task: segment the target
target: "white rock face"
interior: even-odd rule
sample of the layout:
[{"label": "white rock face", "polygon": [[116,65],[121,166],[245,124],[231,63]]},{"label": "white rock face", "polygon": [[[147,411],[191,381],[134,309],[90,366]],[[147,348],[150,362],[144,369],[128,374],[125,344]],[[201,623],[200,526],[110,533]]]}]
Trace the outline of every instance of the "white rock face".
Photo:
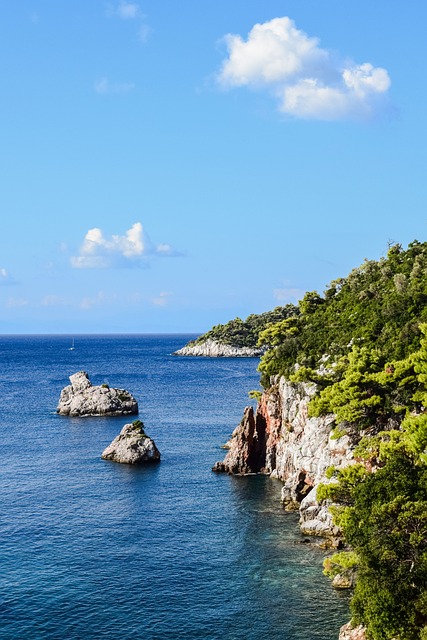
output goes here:
[{"label": "white rock face", "polygon": [[267,414],[267,423],[272,422],[268,418],[273,409],[276,419],[276,429],[273,428],[267,443],[266,470],[284,482],[282,493],[283,503],[291,508],[299,506],[301,530],[306,534],[317,535],[335,535],[339,532],[334,526],[327,505],[318,505],[316,498],[318,484],[330,482],[325,475],[327,468],[331,466],[342,468],[354,463],[353,452],[355,442],[348,434],[336,439],[331,438],[331,430],[336,416],[331,414],[317,418],[308,416],[308,404],[316,390],[315,385],[306,383],[292,384],[282,377],[270,392],[271,396],[266,406]]},{"label": "white rock face", "polygon": [[120,433],[103,452],[101,457],[104,459],[127,464],[140,464],[160,461],[160,453],[152,439],[145,434],[142,423],[138,420],[133,423],[124,425]]},{"label": "white rock face", "polygon": [[264,472],[283,481],[282,499],[286,509],[300,511],[300,527],[305,534],[335,537],[340,531],[333,525],[327,504],[319,505],[316,499],[317,486],[321,483],[328,483],[325,473],[329,466],[342,468],[354,463],[353,450],[359,438],[358,434],[345,435],[337,439],[330,436],[335,418],[333,414],[317,418],[308,418],[308,404],[316,389],[315,385],[303,383],[290,383],[283,377],[272,380],[272,386],[263,394],[251,423],[247,409],[241,423],[234,432],[229,444],[229,450],[224,461],[215,465],[214,470],[236,474]]},{"label": "white rock face", "polygon": [[353,628],[350,623],[349,623],[340,628],[339,640],[366,640],[366,629],[361,625]]},{"label": "white rock face", "polygon": [[134,397],[127,391],[123,389],[117,389],[111,388],[107,385],[93,386],[90,381],[86,372],[81,371],[69,377],[71,384],[62,390],[57,408],[57,413],[73,417],[80,416],[91,416],[104,415],[109,416],[130,415],[138,413],[138,405]]},{"label": "white rock face", "polygon": [[259,357],[265,353],[265,347],[260,348],[238,347],[218,342],[209,338],[205,342],[194,345],[185,346],[174,353],[174,355],[181,356],[222,357]]}]

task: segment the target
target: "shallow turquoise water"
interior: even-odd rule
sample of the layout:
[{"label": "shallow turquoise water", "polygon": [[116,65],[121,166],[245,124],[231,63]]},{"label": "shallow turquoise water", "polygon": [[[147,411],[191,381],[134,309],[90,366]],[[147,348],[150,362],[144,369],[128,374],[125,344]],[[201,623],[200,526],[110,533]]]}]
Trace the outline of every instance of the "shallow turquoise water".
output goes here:
[{"label": "shallow turquoise water", "polygon": [[[70,338],[58,336],[30,336],[0,337],[0,428],[2,460],[0,467],[0,639],[131,639],[143,636],[153,640],[200,640],[208,638],[226,640],[336,640],[340,625],[348,620],[347,598],[334,592],[320,570],[324,553],[312,545],[297,545],[301,539],[295,514],[285,513],[280,506],[280,482],[263,477],[233,477],[211,473],[212,464],[225,454],[220,448],[240,419],[249,389],[258,387],[257,360],[177,358],[169,355],[187,341],[188,336],[76,336],[75,351],[69,351]],[[162,463],[153,467],[135,468],[101,460],[100,453],[127,421],[122,418],[92,418],[72,419],[58,416],[55,411],[61,388],[67,384],[69,375],[84,368],[94,384],[107,383],[130,390],[139,400],[140,417],[162,453]]]}]

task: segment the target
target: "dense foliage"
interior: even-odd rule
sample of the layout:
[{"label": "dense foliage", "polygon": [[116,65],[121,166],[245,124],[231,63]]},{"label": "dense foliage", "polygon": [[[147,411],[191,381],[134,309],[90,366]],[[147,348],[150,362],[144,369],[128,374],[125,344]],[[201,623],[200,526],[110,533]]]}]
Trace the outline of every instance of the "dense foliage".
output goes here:
[{"label": "dense foliage", "polygon": [[357,576],[351,607],[354,622],[365,625],[369,640],[427,640],[427,244],[414,241],[404,251],[400,245],[391,246],[386,257],[378,261],[367,261],[344,278],[332,282],[321,297],[317,292],[308,292],[296,307],[290,305],[261,316],[250,316],[245,323],[239,319],[217,327],[204,336],[243,346],[253,346],[259,333],[258,344],[269,347],[260,364],[263,387],[270,387],[271,376],[285,375],[292,381],[311,381],[317,384],[317,392],[309,404],[310,415],[335,414],[334,432],[339,436],[349,429],[361,438],[355,453],[357,464],[339,470],[329,469],[327,475],[332,482],[320,486],[317,491],[317,501],[329,500],[336,524],[340,526],[350,550],[335,554],[326,562],[325,572],[333,578],[337,573]]},{"label": "dense foliage", "polygon": [[366,260],[363,265],[355,269],[345,278],[341,278],[332,282],[322,296],[315,292],[308,292],[299,304],[299,312],[265,329],[260,336],[259,343],[275,347],[268,351],[261,361],[262,383],[268,388],[271,374],[294,375],[296,363],[305,369],[306,380],[314,376],[322,363],[335,365],[332,378],[338,378],[346,367],[340,359],[349,355],[349,349],[354,346],[367,348],[367,355],[374,358],[374,367],[379,371],[386,361],[404,358],[419,347],[420,336],[419,323],[427,320],[427,244],[414,241],[404,251],[400,245],[391,246],[386,257],[378,261]]},{"label": "dense foliage", "polygon": [[239,347],[256,347],[261,332],[269,325],[273,325],[298,313],[298,309],[295,305],[289,304],[281,307],[277,307],[273,310],[260,314],[251,314],[244,320],[237,318],[226,323],[217,325],[194,341],[190,342],[189,345],[202,343],[209,339],[217,341],[221,343]]},{"label": "dense foliage", "polygon": [[335,428],[343,432],[348,428],[361,431],[362,438],[355,453],[359,463],[340,470],[327,470],[332,482],[318,487],[317,500],[332,500],[335,519],[352,551],[334,555],[326,562],[325,571],[332,577],[337,573],[357,570],[357,580],[351,605],[354,622],[365,624],[370,640],[427,640],[427,336],[427,243],[413,242],[405,252],[398,244],[390,248],[387,257],[377,262],[368,262],[328,288],[323,297],[314,292],[307,294],[299,305],[300,313],[267,328],[260,336],[260,343],[272,345],[260,365],[266,387],[272,374],[285,374],[292,380],[315,381],[319,388],[309,407],[311,415],[336,414]]}]

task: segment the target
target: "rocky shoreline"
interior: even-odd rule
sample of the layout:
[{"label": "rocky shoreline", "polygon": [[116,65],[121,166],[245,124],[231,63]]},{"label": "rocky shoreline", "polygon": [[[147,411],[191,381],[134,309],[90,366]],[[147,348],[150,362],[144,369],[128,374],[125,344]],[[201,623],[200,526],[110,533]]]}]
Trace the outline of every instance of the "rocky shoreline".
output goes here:
[{"label": "rocky shoreline", "polygon": [[181,356],[214,357],[260,357],[265,353],[266,349],[265,347],[239,347],[219,342],[212,339],[206,339],[208,340],[196,344],[190,343],[172,354],[180,357]]},{"label": "rocky shoreline", "polygon": [[[281,497],[285,510],[299,510],[299,524],[303,534],[313,536],[319,536],[325,539],[323,546],[334,548],[341,545],[340,531],[334,524],[327,504],[319,504],[316,497],[318,484],[331,482],[326,476],[327,467],[333,466],[339,469],[356,463],[353,452],[362,434],[350,431],[343,434],[332,429],[335,424],[335,414],[318,417],[308,417],[308,405],[316,390],[316,385],[309,383],[291,383],[283,377],[277,376],[271,380],[271,387],[263,393],[255,411],[252,406],[246,407],[241,421],[225,446],[228,450],[224,460],[214,464],[213,471],[239,475],[263,473],[282,480],[283,484]],[[366,629],[362,626],[353,627],[350,622],[341,628],[338,640],[366,640]]]},{"label": "rocky shoreline", "polygon": [[283,481],[282,500],[286,510],[299,510],[301,531],[305,534],[328,538],[333,547],[340,532],[334,525],[327,505],[317,503],[316,491],[319,484],[331,482],[325,476],[328,467],[333,466],[341,468],[355,463],[353,452],[361,434],[346,434],[336,438],[331,428],[336,417],[332,414],[318,418],[308,418],[308,404],[316,389],[315,385],[306,383],[290,383],[283,377],[273,379],[271,388],[263,393],[256,410],[251,407],[246,408],[241,422],[235,430],[227,445],[229,449],[223,461],[215,464],[213,471],[235,474],[264,473]]}]

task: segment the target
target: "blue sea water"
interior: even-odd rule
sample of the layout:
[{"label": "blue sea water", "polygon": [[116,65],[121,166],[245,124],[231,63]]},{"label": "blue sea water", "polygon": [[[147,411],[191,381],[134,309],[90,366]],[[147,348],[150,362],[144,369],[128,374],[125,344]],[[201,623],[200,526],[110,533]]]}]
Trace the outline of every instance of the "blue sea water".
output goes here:
[{"label": "blue sea water", "polygon": [[[296,515],[284,512],[280,505],[280,482],[262,476],[236,477],[213,474],[210,467],[225,455],[221,447],[240,420],[249,390],[259,386],[255,359],[176,358],[170,354],[185,343],[190,335],[76,336],[74,351],[70,350],[71,339],[63,336],[0,336],[0,640],[113,639],[184,640],[336,640],[340,626],[348,620],[348,597],[334,591],[322,573],[323,552],[314,545],[301,544]],[[94,385],[108,382],[111,386],[129,389],[139,400],[140,418],[163,455],[159,466],[133,467],[102,460],[99,455],[125,424],[126,418],[71,418],[58,416],[55,411],[61,389],[68,384],[68,376],[82,369],[88,372]]]}]

